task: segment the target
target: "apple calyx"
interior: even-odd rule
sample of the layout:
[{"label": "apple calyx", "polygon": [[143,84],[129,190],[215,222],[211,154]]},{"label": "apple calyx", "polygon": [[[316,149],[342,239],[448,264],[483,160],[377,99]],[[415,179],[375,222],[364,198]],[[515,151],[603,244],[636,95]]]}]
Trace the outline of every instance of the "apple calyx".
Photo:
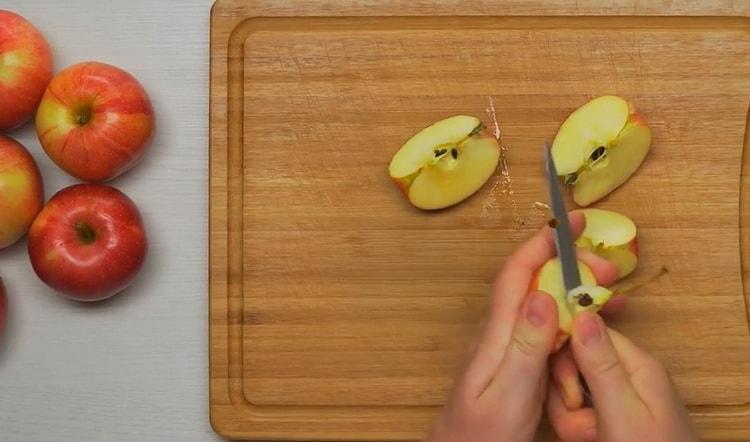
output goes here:
[{"label": "apple calyx", "polygon": [[84,104],[76,109],[73,113],[75,124],[80,127],[86,125],[90,121],[93,116],[93,108],[91,104]]},{"label": "apple calyx", "polygon": [[74,227],[78,237],[83,244],[88,245],[94,243],[97,237],[96,231],[88,224],[82,221],[78,221]]}]

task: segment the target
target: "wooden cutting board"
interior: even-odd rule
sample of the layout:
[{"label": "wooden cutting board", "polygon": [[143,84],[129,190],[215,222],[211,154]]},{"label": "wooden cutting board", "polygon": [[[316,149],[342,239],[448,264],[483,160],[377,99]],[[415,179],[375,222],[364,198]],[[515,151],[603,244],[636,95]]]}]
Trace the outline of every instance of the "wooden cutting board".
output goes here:
[{"label": "wooden cutting board", "polygon": [[[213,8],[211,22],[210,251],[210,401],[212,425],[223,436],[242,439],[315,440],[419,440],[443,402],[464,351],[486,310],[489,286],[508,255],[545,221],[546,214],[539,203],[546,200],[540,150],[570,111],[594,96],[614,93],[633,101],[653,130],[653,149],[638,173],[626,185],[596,206],[628,214],[639,226],[641,261],[636,277],[652,275],[665,266],[670,272],[632,295],[626,313],[611,324],[666,363],[705,440],[750,440],[750,338],[747,307],[750,267],[749,155],[745,155],[750,83],[750,2],[620,1],[603,8],[595,0],[425,1],[406,0],[317,2],[219,0]],[[394,152],[417,130],[454,113],[475,115],[500,133],[504,156],[501,168],[477,195],[453,209],[427,214],[411,207],[388,179],[387,165]],[[546,429],[538,440],[553,440]]]}]

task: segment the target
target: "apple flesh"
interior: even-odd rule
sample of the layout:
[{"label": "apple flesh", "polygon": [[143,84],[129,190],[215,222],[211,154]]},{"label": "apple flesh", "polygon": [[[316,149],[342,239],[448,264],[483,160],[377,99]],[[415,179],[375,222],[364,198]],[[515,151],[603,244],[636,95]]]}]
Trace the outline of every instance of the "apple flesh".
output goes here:
[{"label": "apple flesh", "polygon": [[143,156],[155,130],[154,112],[149,97],[139,82],[127,72],[114,66],[93,62],[72,65],[55,76],[44,94],[36,116],[36,126],[37,134],[44,150],[57,165],[71,175],[82,180],[98,182],[109,180],[118,176],[133,167]]},{"label": "apple flesh", "polygon": [[26,149],[20,144],[8,137],[0,135],[0,249],[6,248],[20,239],[28,230],[36,216],[42,208],[44,199],[42,177],[35,161]]},{"label": "apple flesh", "polygon": [[627,217],[616,212],[600,209],[589,208],[578,210],[584,214],[586,221],[584,230],[576,241],[577,246],[591,251],[616,265],[619,270],[619,278],[623,278],[634,271],[638,263],[638,246],[636,225]]},{"label": "apple flesh", "polygon": [[33,115],[52,76],[52,55],[49,45],[43,36],[32,24],[22,17],[9,11],[0,10],[0,130],[6,130],[14,128],[24,123]]},{"label": "apple flesh", "polygon": [[501,151],[498,141],[484,127],[479,119],[469,116],[459,115],[442,120],[422,130],[405,143],[394,156],[389,166],[389,175],[414,206],[426,210],[440,209],[454,205],[464,200],[480,189],[496,170]]},{"label": "apple flesh", "polygon": [[134,203],[123,193],[109,186],[93,184],[80,184],[63,189],[52,197],[31,226],[28,241],[28,250],[31,264],[39,278],[49,286],[72,299],[80,301],[95,301],[111,297],[130,285],[141,268],[147,254],[147,240],[140,213]]},{"label": "apple flesh", "polygon": [[557,168],[558,174],[564,178],[565,183],[573,188],[573,199],[580,206],[587,206],[601,199],[626,182],[637,170],[647,155],[651,142],[651,132],[643,117],[635,113],[632,106],[622,98],[614,96],[602,96],[588,102],[573,112],[562,124],[554,140],[551,152]]},{"label": "apple flesh", "polygon": [[532,280],[530,290],[538,290],[546,293],[553,297],[557,305],[559,325],[557,344],[560,345],[571,333],[573,316],[579,312],[590,310],[597,311],[612,297],[612,292],[607,288],[598,286],[594,274],[586,264],[579,260],[578,264],[582,285],[568,293],[565,288],[562,273],[562,267],[559,258],[553,258],[545,263],[537,272]]}]

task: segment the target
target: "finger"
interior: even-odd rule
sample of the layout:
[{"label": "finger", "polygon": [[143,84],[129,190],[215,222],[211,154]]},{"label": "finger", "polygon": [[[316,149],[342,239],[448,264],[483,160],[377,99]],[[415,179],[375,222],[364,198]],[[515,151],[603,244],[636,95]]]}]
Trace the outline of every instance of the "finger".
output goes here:
[{"label": "finger", "polygon": [[577,248],[577,258],[588,266],[594,275],[599,286],[609,286],[615,283],[619,277],[619,268],[614,264],[600,257],[589,250]]},{"label": "finger", "polygon": [[547,362],[550,355],[558,327],[556,303],[550,296],[542,292],[535,291],[528,294],[521,313],[512,332],[512,338],[498,370],[483,396],[502,400],[505,407],[511,407],[521,410],[540,405],[543,399],[540,388],[541,380],[547,381]]},{"label": "finger", "polygon": [[664,398],[674,397],[676,393],[670,377],[662,364],[636,345],[630,340],[618,332],[610,329],[609,331],[610,337],[617,352],[636,392],[645,404],[649,404],[649,410],[654,411],[655,404],[663,403]]},{"label": "finger", "polygon": [[551,364],[552,375],[554,383],[560,391],[560,394],[567,409],[572,411],[582,408],[584,399],[583,394],[583,388],[580,381],[580,375],[574,359],[569,347],[566,347],[553,356]]},{"label": "finger", "polygon": [[[485,328],[479,340],[474,358],[467,369],[464,380],[468,387],[478,394],[485,389],[500,365],[507,346],[523,300],[528,291],[534,273],[548,260],[556,255],[553,232],[549,226],[545,226],[518,249],[507,261],[502,271],[496,279],[491,297],[490,314]],[[582,213],[571,213],[569,220],[574,236],[580,235],[584,227],[585,219]]]},{"label": "finger", "polygon": [[606,420],[612,419],[616,420],[622,416],[644,409],[644,405],[632,384],[628,373],[623,365],[601,318],[597,314],[590,312],[581,312],[574,317],[571,344],[575,360],[589,387],[597,410],[602,418]]},{"label": "finger", "polygon": [[549,421],[555,432],[562,441],[567,442],[592,442],[596,441],[597,435],[597,423],[594,410],[590,408],[583,408],[572,411],[566,407],[560,391],[557,386],[553,385],[549,387],[547,398],[547,413]]},{"label": "finger", "polygon": [[630,375],[632,375],[641,370],[646,368],[650,364],[655,361],[649,354],[639,347],[635,345],[632,341],[617,331],[612,329],[607,329],[609,336],[621,362],[626,372]]},{"label": "finger", "polygon": [[624,295],[615,294],[602,308],[599,313],[605,317],[613,317],[619,315],[625,309],[627,297]]}]

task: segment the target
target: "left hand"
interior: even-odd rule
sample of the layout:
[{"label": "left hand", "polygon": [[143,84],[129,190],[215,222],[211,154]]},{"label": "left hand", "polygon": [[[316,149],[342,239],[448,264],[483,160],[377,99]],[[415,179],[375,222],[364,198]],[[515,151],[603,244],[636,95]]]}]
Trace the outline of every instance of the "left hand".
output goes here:
[{"label": "left hand", "polygon": [[[542,407],[548,382],[548,357],[552,352],[558,328],[557,307],[552,297],[542,292],[527,293],[534,274],[544,263],[555,255],[553,231],[546,225],[510,257],[494,284],[489,317],[485,327],[453,389],[450,397],[427,439],[430,442],[498,442],[528,442],[533,440],[542,412]],[[587,263],[602,286],[614,283],[618,273],[616,266],[590,253],[579,251],[579,259]],[[578,237],[584,226],[584,216],[579,213],[571,213],[570,218],[573,235]]]}]

